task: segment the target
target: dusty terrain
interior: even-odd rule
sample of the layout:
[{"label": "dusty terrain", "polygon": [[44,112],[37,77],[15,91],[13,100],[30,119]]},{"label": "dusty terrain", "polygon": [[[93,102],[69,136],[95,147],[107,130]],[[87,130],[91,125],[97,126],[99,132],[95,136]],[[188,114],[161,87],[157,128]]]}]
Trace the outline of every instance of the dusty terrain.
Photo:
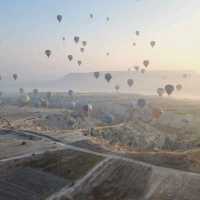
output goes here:
[{"label": "dusty terrain", "polygon": [[200,105],[199,101],[183,100],[177,100],[169,98],[146,97],[148,105],[162,107],[163,113],[159,119],[146,120],[146,113],[135,111],[129,102],[134,100],[138,96],[128,95],[99,95],[81,94],[75,98],[80,102],[93,104],[94,110],[88,115],[84,115],[81,111],[80,106],[76,108],[58,105],[54,102],[47,108],[37,107],[30,105],[20,107],[14,103],[1,105],[0,142],[0,200],[52,199],[97,200],[107,199],[112,200],[128,200],[132,199],[139,200],[157,200],[172,199],[199,200],[200,182],[200,137],[199,133],[200,111]]}]

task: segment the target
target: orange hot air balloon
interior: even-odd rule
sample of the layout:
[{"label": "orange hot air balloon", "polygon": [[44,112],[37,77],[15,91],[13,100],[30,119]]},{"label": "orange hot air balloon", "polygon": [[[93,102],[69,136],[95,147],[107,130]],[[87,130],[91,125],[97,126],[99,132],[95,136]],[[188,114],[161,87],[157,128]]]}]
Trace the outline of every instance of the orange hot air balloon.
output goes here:
[{"label": "orange hot air balloon", "polygon": [[153,118],[157,120],[160,118],[163,112],[160,108],[154,108],[152,112]]}]

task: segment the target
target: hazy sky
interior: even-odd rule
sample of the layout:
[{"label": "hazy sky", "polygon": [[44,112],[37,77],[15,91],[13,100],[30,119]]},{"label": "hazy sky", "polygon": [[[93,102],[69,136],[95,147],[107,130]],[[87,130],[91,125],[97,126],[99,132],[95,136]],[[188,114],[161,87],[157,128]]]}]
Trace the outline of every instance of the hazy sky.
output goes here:
[{"label": "hazy sky", "polygon": [[[81,72],[103,70],[127,70],[128,66],[141,65],[144,59],[149,59],[151,63],[150,69],[161,69],[165,70],[172,69],[179,70],[183,69],[200,70],[200,60],[199,56],[200,48],[200,0],[58,0],[2,0],[0,3],[0,22],[1,26],[0,31],[0,73],[6,76],[13,72],[17,72],[22,77],[30,78],[51,79],[60,77],[70,72]],[[80,53],[80,45],[75,45],[72,38],[76,35],[80,36],[81,40],[86,40],[88,45],[84,54]],[[50,59],[45,58],[44,52],[47,48],[52,50],[52,55]],[[56,14],[63,14],[63,19],[62,23],[58,24],[56,18]],[[151,49],[149,43],[152,39],[158,42],[156,48]],[[67,54],[73,54],[74,58],[73,62],[69,63],[67,59]],[[141,36],[136,38],[135,31],[141,30]],[[80,59],[83,63],[82,67],[78,67],[76,63]],[[95,15],[93,21],[88,17],[91,12]],[[110,22],[106,22],[106,16],[110,17]],[[62,36],[66,36],[66,41],[62,41]],[[136,47],[131,46],[133,42],[137,43]],[[110,52],[110,56],[106,57],[106,52]]]}]

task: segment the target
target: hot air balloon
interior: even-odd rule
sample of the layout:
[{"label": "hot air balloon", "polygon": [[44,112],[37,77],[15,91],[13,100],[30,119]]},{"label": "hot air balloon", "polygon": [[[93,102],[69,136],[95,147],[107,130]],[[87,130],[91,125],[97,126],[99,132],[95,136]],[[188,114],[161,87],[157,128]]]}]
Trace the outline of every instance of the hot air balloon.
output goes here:
[{"label": "hot air balloon", "polygon": [[21,88],[20,87],[19,92],[21,95],[24,94],[24,90],[25,89]]},{"label": "hot air balloon", "polygon": [[137,104],[138,107],[140,108],[144,108],[146,104],[146,100],[144,99],[138,99]]},{"label": "hot air balloon", "polygon": [[140,35],[140,31],[136,31],[136,35],[139,36]]},{"label": "hot air balloon", "polygon": [[52,53],[51,50],[45,50],[45,55],[49,58],[50,57]]},{"label": "hot air balloon", "polygon": [[145,69],[141,69],[141,73],[143,74],[147,71]]},{"label": "hot air balloon", "polygon": [[18,79],[18,75],[16,74],[17,73],[13,74],[13,79],[16,80]]},{"label": "hot air balloon", "polygon": [[176,90],[179,91],[181,91],[183,87],[181,84],[177,84],[176,86]]},{"label": "hot air balloon", "polygon": [[63,17],[61,17],[63,16],[59,14],[58,16],[57,14],[57,19],[59,23],[61,22]]},{"label": "hot air balloon", "polygon": [[84,51],[84,48],[80,48],[80,50],[83,54]]},{"label": "hot air balloon", "polygon": [[144,59],[143,64],[146,68],[148,67],[150,63],[149,60],[145,60]]},{"label": "hot air balloon", "polygon": [[119,91],[120,87],[119,85],[115,85],[115,90],[118,91]]},{"label": "hot air balloon", "polygon": [[137,71],[138,72],[140,67],[138,66],[134,66],[135,71]]},{"label": "hot air balloon", "polygon": [[83,63],[81,62],[83,61],[79,60],[77,62],[79,66]]},{"label": "hot air balloon", "polygon": [[76,108],[77,104],[77,102],[76,101],[72,101],[71,103],[71,107],[72,109]]},{"label": "hot air balloon", "polygon": [[106,81],[109,83],[111,81],[112,77],[113,76],[109,73],[106,73],[105,76]]},{"label": "hot air balloon", "polygon": [[151,41],[150,44],[152,48],[156,45],[156,42],[155,41]]},{"label": "hot air balloon", "polygon": [[19,98],[19,100],[20,106],[24,106],[28,104],[29,103],[31,99],[30,99],[29,95],[23,94],[21,94]]},{"label": "hot air balloon", "polygon": [[68,55],[68,60],[71,62],[73,58],[73,56],[72,55]]},{"label": "hot air balloon", "polygon": [[132,87],[134,83],[133,79],[128,79],[127,82],[128,86],[131,87]]},{"label": "hot air balloon", "polygon": [[94,17],[94,15],[92,13],[89,15],[92,20]]},{"label": "hot air balloon", "polygon": [[165,89],[163,88],[158,88],[157,90],[157,94],[161,97],[164,95],[165,91]]},{"label": "hot air balloon", "polygon": [[100,72],[94,72],[94,76],[97,80],[99,78],[100,74]]},{"label": "hot air balloon", "polygon": [[82,41],[82,44],[84,47],[87,46],[87,42],[86,41]]},{"label": "hot air balloon", "polygon": [[47,99],[50,99],[52,97],[52,93],[51,92],[47,92],[46,95]]},{"label": "hot air balloon", "polygon": [[38,89],[33,89],[33,93],[36,97],[39,93]]},{"label": "hot air balloon", "polygon": [[82,109],[84,113],[88,114],[93,110],[93,106],[91,104],[87,104],[83,106]]},{"label": "hot air balloon", "polygon": [[73,96],[74,94],[73,90],[69,90],[68,93],[69,96]]},{"label": "hot air balloon", "polygon": [[174,90],[175,89],[173,85],[169,84],[168,83],[165,87],[165,90],[169,97],[173,92]]},{"label": "hot air balloon", "polygon": [[74,37],[74,42],[77,44],[79,41],[81,39],[77,36]]},{"label": "hot air balloon", "polygon": [[181,76],[186,79],[188,76],[186,73]]},{"label": "hot air balloon", "polygon": [[42,107],[44,108],[48,108],[49,104],[48,100],[44,98],[40,98],[40,102]]},{"label": "hot air balloon", "polygon": [[163,112],[162,109],[158,108],[153,108],[152,113],[154,119],[158,120],[161,116]]}]

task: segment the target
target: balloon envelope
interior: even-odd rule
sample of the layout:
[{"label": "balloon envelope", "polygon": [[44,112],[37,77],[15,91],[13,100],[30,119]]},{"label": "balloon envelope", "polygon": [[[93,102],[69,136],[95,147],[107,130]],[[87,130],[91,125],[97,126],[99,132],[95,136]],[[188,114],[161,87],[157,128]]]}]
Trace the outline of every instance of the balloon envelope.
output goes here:
[{"label": "balloon envelope", "polygon": [[92,13],[89,15],[92,20],[94,17],[94,15]]},{"label": "balloon envelope", "polygon": [[132,87],[134,83],[133,79],[128,79],[127,82],[128,86],[131,87]]},{"label": "balloon envelope", "polygon": [[179,91],[181,91],[183,87],[181,84],[177,84],[176,86],[176,90]]},{"label": "balloon envelope", "polygon": [[45,50],[45,55],[49,58],[50,57],[52,52],[50,51],[52,50]]},{"label": "balloon envelope", "polygon": [[140,35],[140,31],[136,31],[136,35],[139,36]]},{"label": "balloon envelope", "polygon": [[96,79],[99,78],[100,74],[100,72],[94,72],[94,76]]},{"label": "balloon envelope", "polygon": [[79,60],[77,62],[79,66],[83,63],[81,62],[83,61]]},{"label": "balloon envelope", "polygon": [[116,84],[115,89],[117,92],[120,88],[120,86],[118,85],[117,86]]},{"label": "balloon envelope", "polygon": [[13,74],[13,79],[16,80],[18,79],[18,75],[16,74],[17,73]]},{"label": "balloon envelope", "polygon": [[20,94],[24,94],[24,89],[22,88],[20,88],[19,91]]},{"label": "balloon envelope", "polygon": [[23,106],[29,103],[30,102],[30,98],[29,95],[21,94],[19,98],[19,101],[22,106]]},{"label": "balloon envelope", "polygon": [[165,89],[163,88],[159,88],[157,89],[157,93],[159,96],[163,96],[165,92]]},{"label": "balloon envelope", "polygon": [[74,37],[74,42],[77,43],[79,42],[80,38],[77,36]]},{"label": "balloon envelope", "polygon": [[153,108],[152,112],[153,118],[157,119],[158,120],[161,116],[163,112],[162,109],[158,108]]},{"label": "balloon envelope", "polygon": [[47,99],[50,99],[52,97],[52,93],[51,92],[47,92],[46,95]]},{"label": "balloon envelope", "polygon": [[73,96],[74,94],[73,90],[69,90],[68,93],[69,96]]},{"label": "balloon envelope", "polygon": [[80,50],[83,54],[84,51],[84,48],[80,48]]},{"label": "balloon envelope", "polygon": [[39,93],[38,89],[33,89],[33,93],[34,95],[38,95]]},{"label": "balloon envelope", "polygon": [[82,41],[82,44],[84,47],[87,46],[87,42],[86,41]]},{"label": "balloon envelope", "polygon": [[61,17],[63,16],[59,14],[58,16],[57,14],[57,19],[59,23],[61,22],[63,17]]},{"label": "balloon envelope", "polygon": [[106,81],[109,83],[112,78],[112,75],[110,73],[106,73],[105,76]]},{"label": "balloon envelope", "polygon": [[137,71],[138,72],[140,67],[138,66],[136,66],[134,67],[135,71]]},{"label": "balloon envelope", "polygon": [[155,41],[151,41],[150,44],[152,48],[156,45],[156,42]]},{"label": "balloon envelope", "polygon": [[145,60],[144,59],[143,64],[146,68],[148,67],[150,63],[149,60]]},{"label": "balloon envelope", "polygon": [[93,110],[93,106],[90,104],[86,104],[88,105],[84,105],[82,108],[85,113],[88,113],[92,111]]},{"label": "balloon envelope", "polygon": [[189,76],[187,74],[183,74],[182,76],[183,78],[187,78]]},{"label": "balloon envelope", "polygon": [[143,74],[147,71],[145,69],[141,69],[141,73]]},{"label": "balloon envelope", "polygon": [[72,55],[68,55],[68,60],[71,61],[72,61],[73,57]]},{"label": "balloon envelope", "polygon": [[175,89],[173,85],[169,84],[168,83],[165,87],[165,90],[168,95],[171,95],[173,93],[174,89]]},{"label": "balloon envelope", "polygon": [[137,104],[139,108],[144,108],[146,104],[146,100],[144,99],[138,99]]}]

